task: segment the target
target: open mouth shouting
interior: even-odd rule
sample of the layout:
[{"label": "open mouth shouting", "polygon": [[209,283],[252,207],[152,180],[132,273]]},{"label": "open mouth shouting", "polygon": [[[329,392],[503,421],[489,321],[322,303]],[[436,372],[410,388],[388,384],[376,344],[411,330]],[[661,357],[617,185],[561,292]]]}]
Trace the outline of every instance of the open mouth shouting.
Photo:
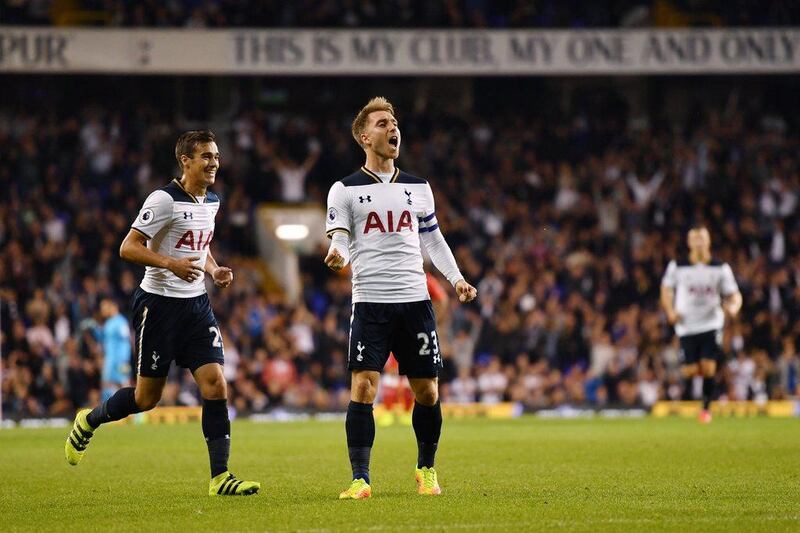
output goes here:
[{"label": "open mouth shouting", "polygon": [[388,142],[392,147],[397,148],[399,147],[400,141],[399,135],[395,133],[390,135]]}]

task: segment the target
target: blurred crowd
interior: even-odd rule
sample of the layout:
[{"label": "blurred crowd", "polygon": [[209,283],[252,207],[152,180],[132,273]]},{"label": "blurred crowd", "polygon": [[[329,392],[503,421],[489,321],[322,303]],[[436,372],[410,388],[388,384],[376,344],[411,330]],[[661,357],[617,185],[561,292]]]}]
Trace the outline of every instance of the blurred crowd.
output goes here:
[{"label": "blurred crowd", "polygon": [[800,21],[800,7],[791,0],[772,0],[761,2],[742,0],[616,0],[605,2],[578,0],[437,0],[297,0],[290,2],[274,0],[147,0],[132,2],[121,0],[84,0],[76,2],[55,2],[51,0],[6,0],[0,4],[2,22],[15,24],[100,25],[119,27],[334,27],[511,28],[529,27],[548,28],[603,28],[625,26],[787,26]]},{"label": "blurred crowd", "polygon": [[[404,141],[398,167],[431,180],[440,225],[467,279],[479,288],[475,304],[461,305],[453,298],[439,313],[439,333],[444,359],[440,391],[445,402],[516,400],[531,409],[568,405],[648,407],[660,399],[699,398],[700,384],[681,380],[679,345],[658,307],[660,281],[668,261],[685,253],[685,233],[692,224],[708,225],[716,257],[731,264],[745,301],[741,316],[726,326],[723,343],[726,356],[717,380],[719,399],[761,401],[798,395],[797,339],[800,334],[800,138],[784,118],[751,111],[705,108],[699,118],[681,126],[581,114],[550,120],[499,104],[490,112],[458,112],[419,106],[399,113]],[[0,303],[2,340],[2,399],[4,415],[65,415],[99,400],[103,352],[96,335],[101,298],[115,298],[125,313],[143,270],[119,260],[118,247],[146,194],[175,177],[174,142],[183,127],[144,103],[130,110],[104,105],[70,108],[63,117],[46,111],[0,109],[0,138],[5,158],[0,170]],[[277,407],[341,410],[349,401],[346,359],[351,284],[346,276],[330,273],[322,264],[325,248],[300,260],[304,291],[300,302],[291,302],[268,285],[254,248],[253,209],[261,201],[316,202],[322,210],[329,185],[362,165],[363,157],[348,133],[352,110],[335,108],[322,114],[246,108],[219,131],[223,162],[215,190],[223,199],[212,250],[220,263],[234,268],[237,280],[229,290],[210,288],[212,304],[222,327],[231,402],[240,412],[258,412]],[[174,368],[163,402],[167,404],[196,405],[198,398],[190,376]]]}]

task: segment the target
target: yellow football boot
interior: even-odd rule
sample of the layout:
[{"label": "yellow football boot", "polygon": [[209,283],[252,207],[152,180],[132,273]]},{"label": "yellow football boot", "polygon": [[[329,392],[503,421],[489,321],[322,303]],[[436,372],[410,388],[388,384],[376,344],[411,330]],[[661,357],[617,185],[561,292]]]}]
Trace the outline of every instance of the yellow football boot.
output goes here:
[{"label": "yellow football boot", "polygon": [[441,493],[441,489],[438,483],[437,474],[435,468],[422,467],[424,468],[417,468],[415,475],[419,495],[438,495]]},{"label": "yellow football boot", "polygon": [[211,479],[209,486],[209,496],[243,496],[256,494],[259,490],[261,485],[259,482],[247,481],[238,480],[232,473],[226,471]]},{"label": "yellow football boot", "polygon": [[354,480],[353,480],[349,488],[339,494],[339,500],[348,499],[365,499],[371,497],[371,487],[363,478],[359,478]]},{"label": "yellow football boot", "polygon": [[85,409],[78,412],[74,421],[72,429],[69,434],[65,444],[65,455],[67,462],[71,465],[77,465],[84,456],[86,449],[94,431],[89,424],[86,418],[91,409]]}]

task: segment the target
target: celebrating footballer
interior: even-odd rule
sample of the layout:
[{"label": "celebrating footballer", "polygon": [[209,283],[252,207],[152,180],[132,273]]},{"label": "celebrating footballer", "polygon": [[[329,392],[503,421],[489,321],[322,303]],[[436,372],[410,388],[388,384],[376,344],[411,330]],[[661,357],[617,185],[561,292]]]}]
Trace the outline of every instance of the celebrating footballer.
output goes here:
[{"label": "celebrating footballer", "polygon": [[407,376],[415,397],[412,419],[418,446],[416,477],[418,494],[435,495],[441,493],[434,462],[442,426],[442,417],[438,391],[438,373],[442,362],[434,312],[427,287],[421,248],[423,244],[435,266],[454,287],[460,302],[470,302],[477,296],[477,290],[464,279],[436,219],[433,193],[426,180],[402,171],[394,165],[400,153],[401,135],[392,104],[383,97],[375,97],[360,110],[352,124],[352,135],[365,152],[367,161],[358,171],[334,183],[328,193],[326,227],[331,243],[324,263],[335,272],[352,263],[352,309],[348,362],[348,368],[352,372],[351,397],[346,416],[347,443],[352,471],[352,483],[339,495],[340,499],[360,499],[371,497],[370,456],[375,434],[373,410],[380,374],[391,351],[399,362],[399,374]]}]

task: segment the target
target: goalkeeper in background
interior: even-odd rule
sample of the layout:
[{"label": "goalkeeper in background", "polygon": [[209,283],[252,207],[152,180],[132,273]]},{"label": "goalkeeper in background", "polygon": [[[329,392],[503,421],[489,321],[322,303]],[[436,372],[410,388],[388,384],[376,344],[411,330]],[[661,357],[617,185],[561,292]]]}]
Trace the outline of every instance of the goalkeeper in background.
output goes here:
[{"label": "goalkeeper in background", "polygon": [[101,381],[102,381],[102,401],[106,401],[120,388],[130,386],[131,370],[131,334],[127,319],[120,313],[118,305],[113,299],[106,298],[101,301],[100,308],[100,314],[104,325],[97,327],[102,344],[104,357]]}]

